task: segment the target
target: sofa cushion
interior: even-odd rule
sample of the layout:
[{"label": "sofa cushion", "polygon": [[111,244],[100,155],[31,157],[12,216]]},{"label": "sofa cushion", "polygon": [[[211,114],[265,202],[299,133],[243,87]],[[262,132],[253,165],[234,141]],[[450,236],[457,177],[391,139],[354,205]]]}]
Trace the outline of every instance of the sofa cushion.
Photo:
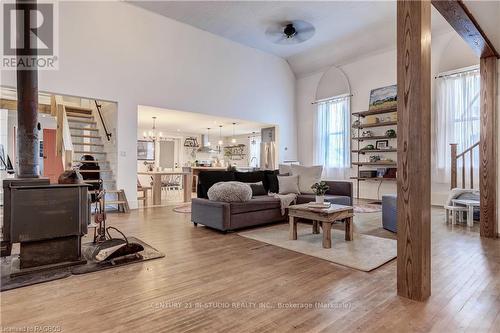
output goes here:
[{"label": "sofa cushion", "polygon": [[238,214],[271,209],[276,209],[280,210],[280,200],[271,196],[264,195],[266,196],[257,196],[253,198],[249,201],[241,203],[235,202],[230,203],[230,210],[231,214]]},{"label": "sofa cushion", "polygon": [[258,171],[240,172],[236,171],[238,172],[234,172],[235,180],[240,182],[247,183],[256,183],[261,181],[264,182],[265,176],[265,175],[264,171]]},{"label": "sofa cushion", "polygon": [[252,190],[249,184],[244,183],[235,181],[230,181],[226,182],[219,182],[211,186],[207,193],[210,201],[227,202],[245,202],[249,201],[252,197]]},{"label": "sofa cushion", "polygon": [[299,187],[300,193],[314,194],[314,193],[311,187],[314,184],[320,182],[323,169],[322,165],[316,166],[309,166],[309,167],[298,165],[291,165],[292,175],[299,175]]},{"label": "sofa cushion", "polygon": [[197,197],[200,198],[204,198],[208,199],[208,189],[216,183],[226,181],[234,181],[235,179],[234,172],[230,171],[203,171],[198,174]]},{"label": "sofa cushion", "polygon": [[273,193],[279,193],[279,185],[277,175],[278,177],[279,171],[277,170],[275,171],[267,171],[266,174],[266,181],[264,185],[267,191]]},{"label": "sofa cushion", "polygon": [[300,192],[298,184],[298,175],[295,175],[291,176],[278,176],[279,190],[279,194],[288,194],[292,193],[299,194]]},{"label": "sofa cushion", "polygon": [[[325,199],[324,200],[333,204],[336,204],[350,206],[351,204],[351,199],[349,196],[329,195],[325,195]],[[297,198],[297,204],[301,204],[315,201],[315,195],[313,194],[299,194]]]},{"label": "sofa cushion", "polygon": [[260,181],[256,183],[247,183],[249,184],[252,190],[252,197],[258,196],[267,195],[267,192],[264,186],[262,181]]}]

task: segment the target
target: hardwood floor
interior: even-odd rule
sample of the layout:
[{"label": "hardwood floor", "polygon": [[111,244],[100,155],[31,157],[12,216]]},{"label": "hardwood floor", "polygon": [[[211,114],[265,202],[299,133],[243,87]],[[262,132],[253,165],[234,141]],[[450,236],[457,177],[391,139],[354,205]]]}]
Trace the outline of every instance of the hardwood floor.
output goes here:
[{"label": "hardwood floor", "polygon": [[[432,295],[426,302],[420,303],[396,296],[396,264],[395,260],[370,273],[361,272],[308,256],[241,237],[235,233],[223,234],[189,223],[189,214],[174,213],[171,206],[134,211],[127,215],[110,215],[111,224],[167,253],[165,258],[96,273],[78,276],[1,293],[1,327],[57,326],[65,332],[268,332],[500,332],[500,240],[480,239],[478,230],[470,231],[461,226],[452,228],[444,224],[443,210],[432,209]],[[355,215],[355,231],[386,237],[395,237],[380,227],[380,213]]]}]

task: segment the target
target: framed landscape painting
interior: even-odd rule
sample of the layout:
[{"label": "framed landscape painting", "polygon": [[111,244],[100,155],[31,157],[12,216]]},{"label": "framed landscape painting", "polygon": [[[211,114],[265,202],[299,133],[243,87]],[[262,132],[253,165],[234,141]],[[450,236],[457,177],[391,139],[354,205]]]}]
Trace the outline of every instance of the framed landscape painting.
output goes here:
[{"label": "framed landscape painting", "polygon": [[371,90],[370,97],[369,106],[369,110],[375,110],[388,109],[397,107],[397,85],[393,85],[389,86],[383,87]]}]

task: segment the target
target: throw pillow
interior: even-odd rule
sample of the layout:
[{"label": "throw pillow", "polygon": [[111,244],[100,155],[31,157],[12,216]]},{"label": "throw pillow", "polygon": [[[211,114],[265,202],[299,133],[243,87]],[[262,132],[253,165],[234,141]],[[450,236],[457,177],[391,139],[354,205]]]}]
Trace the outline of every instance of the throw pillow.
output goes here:
[{"label": "throw pillow", "polygon": [[279,185],[279,194],[289,194],[291,193],[300,194],[299,186],[298,185],[299,178],[296,174],[291,176],[277,176]]},{"label": "throw pillow", "polygon": [[212,201],[231,202],[245,202],[251,200],[252,196],[252,190],[249,184],[233,181],[229,181],[227,182],[219,182],[210,187],[208,191],[208,199]]},{"label": "throw pillow", "polygon": [[254,183],[249,183],[250,186],[252,190],[252,197],[258,196],[267,195],[267,192],[264,186],[262,181]]},{"label": "throw pillow", "polygon": [[297,165],[292,165],[291,167],[292,171],[291,175],[297,175],[299,179],[299,189],[301,193],[311,194],[314,193],[311,187],[313,184],[319,182],[321,178],[323,167],[321,166],[311,166],[309,167]]},{"label": "throw pillow", "polygon": [[290,165],[280,164],[279,165],[279,174],[292,174],[292,169]]}]

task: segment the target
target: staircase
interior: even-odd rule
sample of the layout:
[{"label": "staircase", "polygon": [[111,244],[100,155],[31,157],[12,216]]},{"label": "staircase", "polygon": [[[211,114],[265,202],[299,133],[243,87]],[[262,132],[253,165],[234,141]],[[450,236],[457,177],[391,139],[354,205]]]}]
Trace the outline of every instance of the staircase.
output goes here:
[{"label": "staircase", "polygon": [[[480,142],[476,142],[461,153],[457,153],[457,144],[455,143],[450,144],[451,160],[451,180],[450,178],[451,189],[459,187],[465,189],[467,188],[474,189],[474,168],[475,170],[474,161],[474,153],[475,149],[479,149]],[[459,159],[461,162],[461,186],[459,186],[458,181],[458,163]]]},{"label": "staircase", "polygon": [[[67,130],[69,131],[70,141],[71,152],[63,151],[63,160],[66,159],[64,165],[66,169],[77,167],[80,162],[83,155],[90,155],[94,157],[95,161],[86,161],[86,163],[95,163],[99,165],[100,169],[100,174],[106,194],[106,209],[129,213],[129,206],[124,191],[116,188],[116,182],[114,178],[113,171],[107,158],[107,154],[103,140],[94,115],[98,113],[100,120],[103,121],[100,113],[99,106],[96,101],[97,112],[91,109],[79,106],[65,104],[59,99],[54,98],[52,104],[57,106],[56,114],[56,118],[65,118],[64,121],[58,119],[58,131],[63,132],[59,135],[63,138],[68,136]],[[99,182],[99,180],[86,180],[85,182],[90,184]],[[80,170],[82,174],[96,171],[86,170]],[[105,128],[107,138],[111,136]]]}]

